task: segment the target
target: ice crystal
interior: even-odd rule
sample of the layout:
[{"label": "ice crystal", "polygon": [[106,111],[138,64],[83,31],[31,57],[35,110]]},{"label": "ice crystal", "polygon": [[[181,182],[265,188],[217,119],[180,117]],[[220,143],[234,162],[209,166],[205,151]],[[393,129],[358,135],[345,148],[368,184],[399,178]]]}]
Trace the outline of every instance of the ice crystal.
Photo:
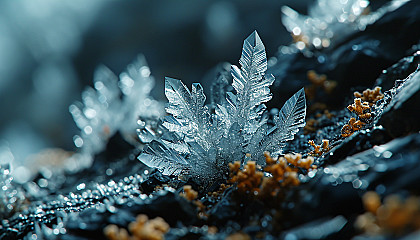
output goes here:
[{"label": "ice crystal", "polygon": [[236,161],[245,162],[245,156],[251,154],[251,159],[262,165],[265,163],[263,152],[268,151],[279,153],[284,142],[292,139],[300,127],[304,127],[305,121],[306,107],[304,91],[300,90],[288,100],[274,119],[274,127],[268,124],[264,103],[270,100],[272,96],[269,88],[274,81],[274,76],[265,74],[267,67],[267,60],[265,48],[257,32],[253,32],[244,42],[242,55],[239,61],[240,67],[232,66],[231,71],[233,79],[232,86],[235,92],[224,92],[225,98],[220,97],[222,91],[227,88],[227,81],[222,74],[218,77],[212,87],[212,101],[210,106],[205,105],[206,97],[200,84],[194,83],[190,91],[181,81],[169,77],[165,79],[165,94],[169,101],[165,110],[169,114],[153,131],[151,127],[146,126],[138,130],[140,140],[148,144],[138,159],[147,165],[161,169],[166,175],[180,175],[190,177],[196,180],[222,178],[227,175],[228,163]]},{"label": "ice crystal", "polygon": [[291,33],[295,41],[295,47],[300,50],[315,49],[319,49],[328,47],[335,42],[356,31],[363,31],[368,25],[373,23],[387,12],[392,11],[396,9],[407,2],[407,0],[398,0],[392,1],[381,8],[374,12],[370,13],[368,8],[369,0],[348,0],[344,1],[330,0],[317,0],[308,11],[308,16],[302,15],[285,5],[282,9],[283,14],[282,21],[287,30]]},{"label": "ice crystal", "polygon": [[77,125],[81,130],[80,136],[76,135],[74,138],[75,145],[82,148],[82,153],[93,154],[97,153],[104,148],[108,138],[118,131],[128,138],[135,135],[138,117],[160,117],[163,111],[163,106],[158,102],[149,96],[149,94],[154,84],[154,79],[150,74],[150,70],[143,56],[139,56],[136,61],[128,66],[125,72],[120,74],[119,79],[106,66],[101,66],[96,69],[94,76],[94,88],[88,87],[82,94],[82,102],[77,102],[71,105],[69,109]]}]

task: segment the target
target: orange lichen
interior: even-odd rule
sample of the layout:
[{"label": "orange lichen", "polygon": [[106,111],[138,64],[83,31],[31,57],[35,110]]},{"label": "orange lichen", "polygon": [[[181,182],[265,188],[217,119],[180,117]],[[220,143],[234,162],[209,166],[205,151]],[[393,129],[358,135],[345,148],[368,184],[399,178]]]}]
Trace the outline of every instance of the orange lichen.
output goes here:
[{"label": "orange lichen", "polygon": [[208,192],[208,195],[209,197],[218,198],[223,194],[226,189],[232,186],[233,185],[227,184],[222,184],[220,185],[218,190],[213,192]]},{"label": "orange lichen", "polygon": [[376,87],[372,90],[368,88],[361,93],[357,92],[358,91],[354,92],[354,96],[357,98],[359,98],[366,102],[368,102],[369,105],[372,106],[379,100],[383,98],[384,98],[384,94],[381,93],[381,87]]},{"label": "orange lichen", "polygon": [[356,227],[371,235],[380,234],[385,234],[398,235],[412,231],[419,230],[420,228],[420,199],[417,197],[409,197],[404,200],[397,195],[391,195],[385,198],[382,204],[381,204],[379,195],[375,192],[368,192],[362,198],[365,208],[368,212],[358,217],[355,223]]},{"label": "orange lichen", "polygon": [[[317,167],[316,165],[313,165],[314,161],[314,158],[310,156],[304,158],[303,159],[301,154],[297,153],[298,154],[285,154],[284,157],[280,157],[280,161],[283,158],[290,164],[294,166],[294,167],[303,168],[307,170],[314,169],[318,168]],[[266,158],[267,160],[267,156],[266,154]]]},{"label": "orange lichen", "polygon": [[347,109],[352,112],[356,113],[361,119],[367,119],[371,117],[371,113],[369,112],[370,110],[369,103],[365,102],[362,102],[361,98],[355,98],[354,101],[354,103],[348,106]]},{"label": "orange lichen", "polygon": [[314,85],[321,86],[323,85],[326,80],[327,82],[327,76],[324,74],[318,74],[313,70],[309,70],[307,73],[307,77],[310,82],[314,84]]},{"label": "orange lichen", "polygon": [[107,238],[111,240],[159,240],[164,239],[164,234],[168,232],[170,227],[163,219],[159,217],[149,220],[147,216],[143,214],[137,215],[137,217],[135,222],[130,223],[128,227],[129,231],[132,235],[131,237],[125,228],[119,228],[115,225],[111,224],[104,228],[104,233]]},{"label": "orange lichen", "polygon": [[204,211],[206,211],[206,207],[201,201],[197,199],[198,195],[198,192],[191,188],[193,187],[189,185],[185,185],[183,188],[184,192],[179,194],[186,199],[191,202],[197,207],[198,213],[198,217],[200,218],[204,218],[208,217],[207,213]]},{"label": "orange lichen", "polygon": [[184,192],[180,194],[183,197],[190,201],[191,201],[197,198],[198,194],[198,192],[191,188],[193,187],[189,185],[185,185],[183,188]]},{"label": "orange lichen", "polygon": [[315,156],[320,156],[324,153],[328,152],[330,149],[329,144],[329,140],[324,140],[326,139],[322,140],[322,144],[317,146],[313,140],[309,140],[308,143],[315,149],[309,153],[310,155]]},{"label": "orange lichen", "polygon": [[240,171],[241,163],[238,161],[233,162],[235,163],[230,163],[228,164],[230,172],[231,178],[235,175]]},{"label": "orange lichen", "polygon": [[359,131],[365,123],[359,120],[354,119],[356,118],[351,118],[346,125],[345,124],[341,130],[341,133],[342,137],[348,137],[352,135],[355,131]]},{"label": "orange lichen", "polygon": [[317,89],[322,88],[325,92],[329,94],[334,90],[337,85],[336,81],[328,80],[326,75],[324,74],[318,74],[313,70],[311,70],[307,72],[307,76],[308,80],[312,83],[312,85],[305,87],[305,92],[309,100],[314,99],[316,95]]},{"label": "orange lichen", "polygon": [[287,154],[277,159],[272,158],[268,152],[265,152],[266,164],[265,171],[271,174],[271,177],[264,177],[261,188],[261,197],[265,197],[269,196],[273,197],[277,195],[282,188],[289,186],[296,186],[300,184],[299,180],[298,175],[299,168],[303,168],[307,170],[316,169],[317,165],[313,165],[314,159],[313,157],[302,158],[302,154]]},{"label": "orange lichen", "polygon": [[237,183],[238,190],[242,192],[249,192],[256,193],[259,191],[259,187],[263,176],[263,172],[259,171],[257,171],[257,166],[255,161],[248,161],[243,170],[239,172],[237,166],[241,164],[238,162],[232,163],[234,164],[229,164],[230,169],[232,173],[235,173],[229,181],[231,183]]},{"label": "orange lichen", "polygon": [[375,192],[370,191],[370,192],[365,193],[362,198],[363,204],[365,209],[370,212],[374,214],[375,214],[377,210],[381,205],[381,201],[379,195]]},{"label": "orange lichen", "polygon": [[251,193],[260,198],[275,197],[286,187],[295,186],[300,184],[298,173],[301,169],[311,170],[318,168],[314,164],[314,158],[310,156],[303,159],[301,154],[287,154],[282,157],[276,158],[271,157],[270,153],[266,152],[264,154],[266,161],[266,165],[263,170],[271,176],[262,176],[264,175],[262,170],[257,169],[255,162],[250,161],[245,165],[244,170],[238,170],[239,161],[230,165],[231,175],[230,183],[237,183],[238,190],[241,192],[246,192]]}]

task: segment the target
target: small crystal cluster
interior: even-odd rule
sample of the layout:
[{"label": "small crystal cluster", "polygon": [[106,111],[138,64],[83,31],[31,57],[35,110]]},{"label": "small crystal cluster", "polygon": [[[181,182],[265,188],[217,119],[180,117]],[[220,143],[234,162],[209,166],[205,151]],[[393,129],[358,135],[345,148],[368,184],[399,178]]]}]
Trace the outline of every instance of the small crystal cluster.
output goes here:
[{"label": "small crystal cluster", "polygon": [[306,47],[319,49],[329,47],[331,44],[332,39],[337,38],[350,31],[361,30],[363,26],[360,25],[360,19],[363,15],[369,4],[369,1],[365,0],[350,0],[346,1],[326,0],[319,0],[308,10],[309,16],[302,15],[290,8],[285,6],[282,8],[283,16],[282,20],[284,25],[294,38],[296,46],[300,51],[306,48]]},{"label": "small crystal cluster", "polygon": [[295,43],[294,45],[298,50],[303,51],[309,50],[326,48],[338,42],[350,34],[359,31],[365,30],[366,26],[373,23],[387,12],[392,11],[396,9],[407,2],[406,0],[396,1],[392,1],[376,11],[371,13],[368,8],[369,0],[317,0],[313,6],[308,9],[308,16],[302,15],[289,7],[285,6],[282,9],[283,14],[282,21],[287,30],[291,33]]},{"label": "small crystal cluster", "polygon": [[82,102],[77,102],[71,105],[69,109],[77,125],[81,130],[81,134],[74,137],[74,142],[76,146],[82,148],[82,152],[89,155],[96,154],[104,148],[107,141],[115,132],[120,131],[129,142],[135,139],[135,133],[139,116],[146,117],[156,118],[161,116],[163,112],[163,106],[148,95],[154,86],[154,80],[143,56],[139,56],[137,60],[128,66],[126,71],[120,74],[119,79],[105,66],[98,67],[94,76],[94,89],[89,87],[82,94]]}]

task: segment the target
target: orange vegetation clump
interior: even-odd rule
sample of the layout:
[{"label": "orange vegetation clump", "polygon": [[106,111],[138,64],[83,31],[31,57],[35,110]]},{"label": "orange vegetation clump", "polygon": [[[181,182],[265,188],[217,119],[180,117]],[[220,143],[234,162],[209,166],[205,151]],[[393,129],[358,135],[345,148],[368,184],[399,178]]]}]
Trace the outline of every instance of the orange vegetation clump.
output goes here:
[{"label": "orange vegetation clump", "polygon": [[233,185],[225,184],[221,184],[218,190],[213,192],[208,192],[208,195],[209,197],[218,198],[224,193],[226,189],[232,186]]},{"label": "orange vegetation clump", "polygon": [[355,98],[354,101],[355,102],[346,108],[352,112],[354,112],[362,119],[367,119],[371,117],[370,108],[368,103],[366,102],[362,102],[361,98]]},{"label": "orange vegetation clump", "polygon": [[106,237],[110,240],[160,240],[164,239],[164,234],[168,232],[170,227],[163,219],[159,217],[149,220],[147,216],[143,214],[137,215],[136,221],[129,224],[128,229],[132,235],[130,236],[126,229],[122,228],[118,228],[118,226],[111,224],[104,228],[104,233]]},{"label": "orange vegetation clump", "polygon": [[239,171],[240,164],[239,162],[229,163],[229,167],[232,174],[233,174],[230,180],[228,181],[231,183],[237,183],[238,190],[242,192],[253,192],[251,193],[259,192],[259,188],[263,176],[263,172],[261,171],[257,171],[257,166],[255,161],[248,161],[243,170]]},{"label": "orange vegetation clump", "polygon": [[315,149],[308,154],[315,156],[320,156],[324,153],[328,152],[330,148],[329,145],[329,140],[324,140],[326,139],[322,140],[322,144],[320,145],[316,145],[313,140],[309,140],[308,143]]},{"label": "orange vegetation clump", "polygon": [[404,200],[397,195],[390,195],[384,199],[383,203],[381,203],[379,195],[375,192],[367,192],[362,198],[364,206],[367,211],[365,214],[359,216],[354,225],[359,229],[371,235],[383,234],[398,235],[418,230],[420,229],[420,198],[416,197],[409,197]]},{"label": "orange vegetation clump", "polygon": [[379,100],[383,98],[384,98],[384,94],[381,93],[381,87],[376,87],[372,90],[368,88],[361,93],[357,92],[358,91],[354,92],[354,96],[357,98],[359,98],[366,102],[368,102],[369,105],[372,106]]},{"label": "orange vegetation clump", "polygon": [[238,189],[241,192],[250,192],[258,196],[263,198],[271,196],[271,197],[275,197],[284,187],[295,186],[300,184],[298,176],[299,169],[303,169],[310,170],[318,168],[314,164],[314,158],[310,156],[303,159],[301,154],[286,154],[282,157],[276,158],[271,157],[270,153],[266,152],[264,154],[266,161],[266,165],[263,170],[271,175],[269,176],[262,176],[264,175],[262,171],[257,169],[255,162],[251,161],[248,161],[243,170],[239,170],[240,162],[229,164],[231,173],[229,183],[237,183]]},{"label": "orange vegetation clump", "polygon": [[299,180],[298,175],[299,168],[303,168],[307,170],[314,169],[318,166],[313,165],[314,159],[313,157],[302,158],[302,154],[287,154],[277,159],[272,158],[268,152],[265,152],[266,164],[265,171],[271,174],[271,177],[264,177],[263,180],[261,190],[261,196],[264,197],[270,196],[273,197],[277,195],[283,187],[296,186],[300,184]]},{"label": "orange vegetation clump", "polygon": [[356,118],[351,118],[348,122],[347,124],[342,127],[341,132],[342,137],[347,137],[351,136],[354,132],[360,130],[365,123],[359,120],[354,119]]},{"label": "orange vegetation clump", "polygon": [[312,83],[312,85],[305,87],[305,92],[309,100],[314,99],[316,95],[316,91],[320,88],[322,88],[326,93],[330,94],[335,88],[337,84],[336,82],[331,80],[327,80],[327,76],[324,74],[318,74],[313,70],[311,70],[307,72],[307,76],[308,80]]},{"label": "orange vegetation clump", "polygon": [[184,192],[180,194],[182,195],[180,196],[182,196],[188,200],[191,201],[197,198],[198,194],[198,192],[193,189],[192,188],[190,185],[185,185],[183,188]]}]

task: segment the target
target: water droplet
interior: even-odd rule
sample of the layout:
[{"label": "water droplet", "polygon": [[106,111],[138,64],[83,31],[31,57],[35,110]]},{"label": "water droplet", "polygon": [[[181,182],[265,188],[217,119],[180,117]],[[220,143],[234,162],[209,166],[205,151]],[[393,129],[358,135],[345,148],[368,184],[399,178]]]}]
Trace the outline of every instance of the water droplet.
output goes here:
[{"label": "water droplet", "polygon": [[388,151],[386,151],[382,153],[382,156],[385,158],[390,158],[392,156],[392,152]]},{"label": "water droplet", "polygon": [[80,183],[76,188],[77,190],[81,190],[85,189],[86,186],[85,183]]},{"label": "water droplet", "polygon": [[362,181],[360,179],[356,179],[352,182],[353,188],[358,189],[362,186]]}]

